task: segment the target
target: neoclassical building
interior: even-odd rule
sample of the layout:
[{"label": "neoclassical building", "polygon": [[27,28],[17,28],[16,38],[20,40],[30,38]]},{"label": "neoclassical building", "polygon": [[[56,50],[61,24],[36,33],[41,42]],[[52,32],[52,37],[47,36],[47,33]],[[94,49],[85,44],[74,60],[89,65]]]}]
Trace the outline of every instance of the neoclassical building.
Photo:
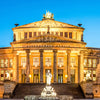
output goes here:
[{"label": "neoclassical building", "polygon": [[43,14],[43,18],[41,21],[35,22],[20,26],[17,26],[13,28],[12,27],[14,38],[13,42],[10,43],[11,47],[0,48],[0,83],[1,83],[6,79],[8,79],[14,81],[18,83],[45,83],[46,81],[46,74],[49,69],[52,75],[52,83],[69,83],[67,82],[74,83],[79,83],[84,80],[84,82],[87,78],[91,78],[94,81],[96,81],[96,72],[97,66],[99,62],[100,56],[100,48],[94,48],[86,47],[86,43],[84,42],[83,37],[84,28],[81,27],[81,25],[77,26],[57,21],[54,20],[53,16],[54,15],[49,12],[47,12],[44,16]]}]

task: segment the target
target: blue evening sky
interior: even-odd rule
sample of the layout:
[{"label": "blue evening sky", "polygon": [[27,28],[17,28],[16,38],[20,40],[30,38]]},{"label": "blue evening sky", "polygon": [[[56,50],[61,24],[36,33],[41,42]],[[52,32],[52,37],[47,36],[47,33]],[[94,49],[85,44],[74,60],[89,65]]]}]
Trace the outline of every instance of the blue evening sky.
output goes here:
[{"label": "blue evening sky", "polygon": [[0,47],[6,47],[10,46],[10,42],[14,41],[13,40],[13,33],[12,28],[16,26],[14,26],[15,23],[19,23],[21,25],[27,24],[29,23],[38,21],[42,19],[42,16],[46,11],[47,10],[53,13],[54,15],[55,20],[71,24],[76,25],[79,23],[80,23],[84,24],[82,25],[85,29],[84,34],[84,41],[87,42],[87,46],[90,47],[95,47],[100,48],[100,0],[0,0]]}]

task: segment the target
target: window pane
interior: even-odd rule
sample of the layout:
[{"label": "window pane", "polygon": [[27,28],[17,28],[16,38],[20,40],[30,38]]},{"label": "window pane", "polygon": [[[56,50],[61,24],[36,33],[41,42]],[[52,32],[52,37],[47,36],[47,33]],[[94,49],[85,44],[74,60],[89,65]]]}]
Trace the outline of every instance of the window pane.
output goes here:
[{"label": "window pane", "polygon": [[65,32],[65,37],[68,37],[68,32]]},{"label": "window pane", "polygon": [[27,37],[27,32],[25,32],[24,35],[24,39],[28,38]]},{"label": "window pane", "polygon": [[1,64],[1,67],[4,67],[4,59],[1,59],[1,63],[0,61]]},{"label": "window pane", "polygon": [[47,66],[51,66],[51,57],[46,57],[45,60],[45,65]]},{"label": "window pane", "polygon": [[84,67],[87,67],[87,59],[84,59]]},{"label": "window pane", "polygon": [[8,59],[5,59],[5,67],[8,67]]},{"label": "window pane", "polygon": [[61,67],[64,65],[64,57],[58,57],[58,66]]},{"label": "window pane", "polygon": [[96,59],[93,59],[93,67],[96,67]]},{"label": "window pane", "polygon": [[38,67],[39,65],[39,57],[33,57],[33,66]]},{"label": "window pane", "polygon": [[26,57],[21,57],[21,66],[25,67],[26,65]]},{"label": "window pane", "polygon": [[69,38],[72,38],[72,32],[69,32]]},{"label": "window pane", "polygon": [[32,32],[29,32],[29,37],[32,37]]},{"label": "window pane", "polygon": [[9,63],[11,68],[12,66],[12,59],[11,58]]},{"label": "window pane", "polygon": [[92,65],[91,59],[88,59],[88,67],[91,67],[91,63]]}]

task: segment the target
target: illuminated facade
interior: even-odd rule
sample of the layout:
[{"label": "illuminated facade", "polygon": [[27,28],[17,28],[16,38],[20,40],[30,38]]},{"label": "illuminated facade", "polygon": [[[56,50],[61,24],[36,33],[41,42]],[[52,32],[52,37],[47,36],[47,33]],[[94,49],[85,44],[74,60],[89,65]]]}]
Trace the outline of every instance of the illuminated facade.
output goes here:
[{"label": "illuminated facade", "polygon": [[96,81],[96,70],[97,66],[99,63],[100,53],[100,49],[98,48],[92,48],[86,47],[86,43],[83,40],[83,34],[84,28],[77,26],[71,25],[69,24],[56,21],[53,19],[53,15],[49,12],[47,12],[45,16],[44,14],[43,17],[42,21],[40,21],[20,26],[13,28],[14,39],[11,43],[11,47],[1,48],[0,49],[0,80],[1,84],[5,79],[13,80],[19,83],[28,83],[26,82],[35,83],[45,83],[46,79],[46,73],[49,69],[53,77],[52,79],[52,83],[69,83],[67,82],[74,83],[79,83],[84,80],[86,80],[88,76],[89,77],[94,81]]}]

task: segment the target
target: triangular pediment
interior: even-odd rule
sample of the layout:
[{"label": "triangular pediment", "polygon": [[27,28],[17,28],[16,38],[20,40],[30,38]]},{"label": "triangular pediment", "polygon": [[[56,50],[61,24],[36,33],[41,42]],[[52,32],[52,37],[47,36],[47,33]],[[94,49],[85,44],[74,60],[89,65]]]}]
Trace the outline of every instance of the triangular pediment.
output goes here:
[{"label": "triangular pediment", "polygon": [[[48,26],[52,28],[57,28],[58,27],[58,28],[82,28],[82,27],[79,27],[74,25],[68,24],[67,23],[59,22],[59,21],[55,21],[55,20],[49,20],[49,19],[48,20],[42,20],[43,21],[33,22],[34,23],[26,24],[26,25],[18,26],[18,27],[15,27],[15,28],[36,28],[37,26],[38,28],[40,27],[41,29],[42,27],[45,28],[45,27],[48,27]],[[14,28],[13,28],[14,29]]]}]

